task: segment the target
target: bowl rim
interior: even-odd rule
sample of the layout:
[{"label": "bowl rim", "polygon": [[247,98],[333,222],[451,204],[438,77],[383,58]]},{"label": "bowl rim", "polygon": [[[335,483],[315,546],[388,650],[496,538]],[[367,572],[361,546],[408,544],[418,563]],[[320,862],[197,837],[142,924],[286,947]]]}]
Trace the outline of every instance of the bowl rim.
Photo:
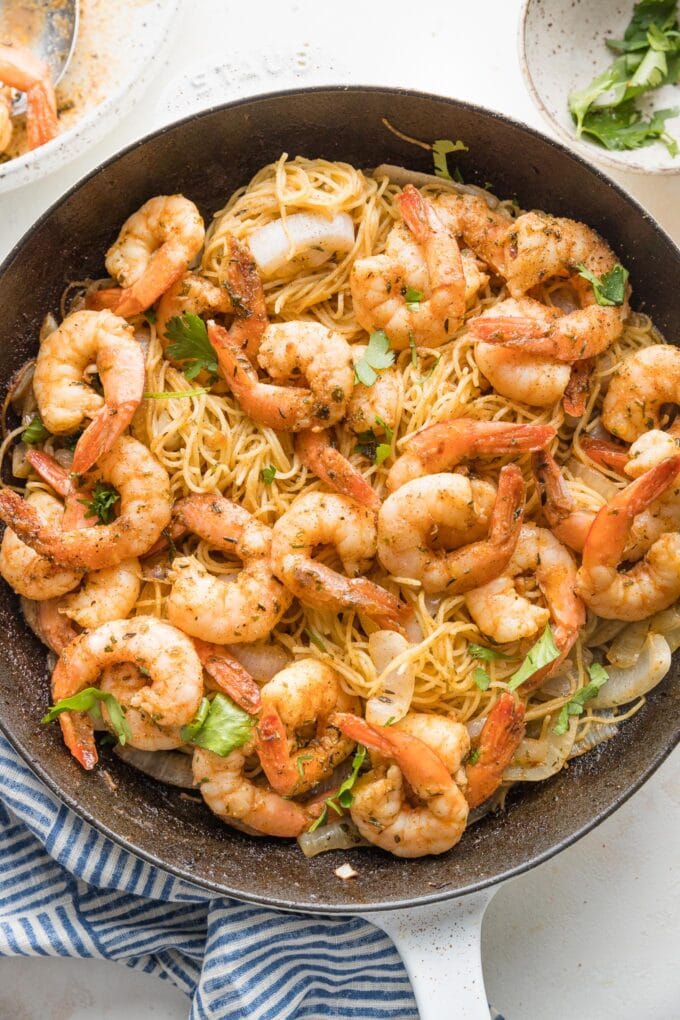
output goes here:
[{"label": "bowl rim", "polygon": [[[57,777],[31,759],[29,749],[15,743],[9,728],[0,712],[0,729],[12,747],[33,772],[57,798],[95,829],[125,851],[166,873],[203,891],[283,911],[348,916],[423,906],[448,901],[494,886],[542,864],[579,840],[612,814],[636,792],[670,755],[680,741],[680,719],[674,738],[658,751],[634,781],[621,789],[607,806],[581,826],[548,848],[513,867],[460,887],[439,889],[432,893],[397,900],[346,904],[291,900],[279,896],[270,897],[223,885],[208,878],[197,877],[168,861],[159,861],[152,852],[135,846],[132,841],[116,832],[79,803],[76,797],[62,790]],[[387,96],[398,95],[438,102],[487,116],[528,133],[540,142],[575,160],[614,191],[641,216],[651,224],[680,261],[680,248],[644,207],[622,187],[597,167],[553,138],[525,123],[494,110],[451,97],[395,86],[332,84],[279,90],[243,97],[211,106],[164,125],[137,139],[109,157],[73,184],[39,216],[14,245],[0,265],[0,278],[10,266],[26,241],[41,228],[56,210],[90,180],[104,172],[115,162],[151,141],[194,120],[249,103],[264,102],[289,96],[303,97],[316,93],[380,93]]]},{"label": "bowl rim", "polygon": [[535,6],[536,0],[522,0],[517,33],[517,48],[520,66],[524,83],[536,107],[546,123],[554,130],[563,144],[586,161],[592,160],[614,170],[642,175],[674,176],[680,174],[680,155],[677,166],[666,166],[650,167],[636,161],[632,154],[635,150],[625,150],[618,159],[607,149],[590,142],[584,142],[564,129],[563,125],[555,118],[546,105],[532,75],[527,57],[527,22],[530,8]]}]

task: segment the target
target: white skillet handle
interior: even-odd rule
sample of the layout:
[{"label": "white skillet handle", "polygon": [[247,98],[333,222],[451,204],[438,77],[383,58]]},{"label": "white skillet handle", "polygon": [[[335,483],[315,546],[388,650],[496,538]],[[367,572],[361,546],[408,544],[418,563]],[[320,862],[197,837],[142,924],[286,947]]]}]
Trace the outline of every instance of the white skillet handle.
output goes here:
[{"label": "white skillet handle", "polygon": [[489,1011],[482,972],[480,940],[482,919],[489,901],[498,887],[432,906],[390,911],[382,911],[363,915],[382,929],[393,939],[405,965],[415,996],[421,1020],[489,1020]]}]

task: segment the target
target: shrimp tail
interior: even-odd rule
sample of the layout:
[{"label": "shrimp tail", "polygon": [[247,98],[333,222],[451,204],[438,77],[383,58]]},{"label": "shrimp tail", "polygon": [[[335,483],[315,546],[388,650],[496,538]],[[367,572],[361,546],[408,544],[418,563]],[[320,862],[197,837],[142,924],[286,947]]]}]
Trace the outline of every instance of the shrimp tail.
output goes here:
[{"label": "shrimp tail", "polygon": [[88,716],[84,713],[64,712],[59,715],[59,720],[64,742],[69,751],[84,769],[92,770],[98,762],[98,755],[95,742],[93,726]]},{"label": "shrimp tail", "polygon": [[26,454],[26,458],[38,475],[60,495],[64,498],[68,496],[72,488],[71,480],[67,471],[52,457],[41,450],[35,449],[29,449]]},{"label": "shrimp tail", "polygon": [[417,790],[427,786],[434,792],[449,785],[452,777],[438,753],[420,739],[408,733],[375,724],[368,724],[365,720],[350,713],[335,713],[330,716],[329,722],[337,727],[347,736],[381,754],[396,761],[408,782]]},{"label": "shrimp tail", "polygon": [[628,449],[618,444],[605,440],[589,436],[583,436],[580,441],[582,449],[591,460],[622,475],[629,459]]},{"label": "shrimp tail", "polygon": [[594,364],[593,359],[587,358],[573,363],[569,380],[563,396],[563,406],[565,413],[573,417],[582,417],[585,412],[590,388],[590,378]]},{"label": "shrimp tail", "polygon": [[482,729],[477,746],[478,756],[474,764],[469,764],[466,768],[467,781],[466,798],[471,809],[475,808],[488,799],[495,791],[501,783],[504,770],[508,767],[524,735],[524,723],[525,707],[514,699],[511,694],[505,692],[492,708]]},{"label": "shrimp tail", "polygon": [[139,404],[139,400],[132,399],[112,407],[107,404],[99,411],[85,430],[77,443],[74,453],[72,468],[73,473],[80,475],[88,471],[105,453],[109,452],[117,440],[130,423]]},{"label": "shrimp tail", "polygon": [[306,430],[296,434],[296,451],[303,464],[331,488],[353,499],[361,505],[376,511],[381,507],[381,500],[368,481],[338,450],[331,445],[330,435],[327,430],[316,432]]},{"label": "shrimp tail", "polygon": [[271,707],[261,718],[257,728],[257,752],[264,772],[272,788],[282,796],[290,796],[294,791],[298,777],[290,758],[286,728],[278,712]]},{"label": "shrimp tail", "polygon": [[261,698],[260,689],[252,677],[240,662],[219,646],[194,638],[193,643],[203,667],[218,687],[250,715],[256,715],[261,709]]},{"label": "shrimp tail", "polygon": [[521,342],[528,339],[536,339],[546,336],[547,330],[543,324],[529,318],[508,316],[504,317],[483,316],[470,320],[468,326],[473,335],[479,340],[493,344],[509,345]]},{"label": "shrimp tail", "polygon": [[47,558],[51,558],[51,546],[47,537],[47,530],[38,512],[24,499],[16,492],[7,488],[0,491],[0,519],[25,543]]},{"label": "shrimp tail", "polygon": [[58,132],[58,124],[55,95],[51,83],[47,81],[38,81],[27,91],[27,137],[29,148],[32,150],[46,143],[56,136]]}]

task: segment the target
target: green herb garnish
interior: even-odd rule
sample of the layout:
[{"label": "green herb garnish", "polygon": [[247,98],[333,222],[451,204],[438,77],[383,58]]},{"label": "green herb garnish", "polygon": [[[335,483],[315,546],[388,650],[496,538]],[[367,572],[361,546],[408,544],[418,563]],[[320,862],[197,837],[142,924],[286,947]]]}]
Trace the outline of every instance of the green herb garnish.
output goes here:
[{"label": "green herb garnish", "polygon": [[315,830],[324,823],[327,818],[329,808],[341,815],[343,809],[347,809],[351,806],[354,796],[352,791],[367,753],[365,746],[358,746],[352,761],[352,770],[350,774],[343,782],[334,795],[326,799],[322,813],[309,828],[310,832]]},{"label": "green herb garnish", "polygon": [[625,299],[626,283],[629,275],[628,270],[618,263],[608,272],[598,278],[581,263],[576,265],[579,275],[592,284],[597,304],[601,306],[619,306],[623,304]]},{"label": "green herb garnish", "polygon": [[91,492],[90,498],[84,498],[77,500],[87,508],[86,517],[97,517],[100,524],[107,525],[114,520],[114,506],[119,498],[119,493],[114,487],[107,483],[98,480]]},{"label": "green herb garnish", "polygon": [[127,741],[131,739],[131,732],[120,704],[113,694],[105,692],[93,687],[88,687],[71,697],[62,699],[52,706],[41,720],[43,724],[54,721],[64,711],[85,712],[90,712],[95,719],[101,720],[100,702],[105,702],[110,723],[120,744],[125,745]]},{"label": "green herb garnish", "polygon": [[168,355],[175,360],[184,362],[183,372],[187,379],[192,379],[203,370],[215,375],[218,371],[217,357],[215,349],[210,342],[205,323],[199,316],[189,313],[185,315],[172,317],[168,322],[165,333],[166,338],[172,342],[167,349]]},{"label": "green herb garnish", "polygon": [[43,442],[49,438],[51,434],[45,427],[39,414],[36,414],[22,432],[21,437],[22,441],[28,445],[36,445]]},{"label": "green herb garnish", "polygon": [[410,311],[418,311],[423,297],[423,292],[417,290],[409,286],[405,289],[404,296],[407,307]]},{"label": "green herb garnish", "polygon": [[564,705],[560,711],[557,723],[552,731],[557,735],[565,735],[569,726],[570,716],[580,716],[584,711],[585,702],[595,697],[599,690],[609,679],[608,673],[600,663],[593,663],[588,669],[590,683],[575,693],[571,700]]},{"label": "green herb garnish", "polygon": [[472,765],[476,764],[479,759],[480,755],[480,748],[476,748],[470,751],[467,760],[467,764]]},{"label": "green herb garnish", "polygon": [[510,678],[508,685],[509,690],[515,690],[539,670],[559,657],[560,653],[555,643],[552,631],[548,623],[543,633],[527,654],[519,668]]},{"label": "green herb garnish", "polygon": [[261,470],[260,476],[262,480],[265,484],[270,485],[273,481],[276,475],[277,470],[274,465],[269,465]]},{"label": "green herb garnish", "polygon": [[378,330],[370,334],[369,342],[365,352],[355,365],[355,381],[368,386],[372,386],[378,378],[378,373],[394,363],[395,355],[391,349],[389,340],[384,330]]},{"label": "green herb garnish", "polygon": [[361,432],[357,434],[358,443],[354,451],[364,456],[378,466],[384,462],[391,453],[391,447],[390,443],[382,443],[379,438],[372,429]]},{"label": "green herb garnish", "polygon": [[455,142],[445,139],[439,139],[432,142],[432,150],[435,175],[443,179],[449,180],[453,179],[449,171],[447,161],[447,154],[458,151],[469,151],[469,148],[460,139]]},{"label": "green herb garnish", "polygon": [[512,660],[517,656],[510,656],[497,650],[469,642],[468,649],[469,654],[474,658],[486,661],[499,660]]},{"label": "green herb garnish", "polygon": [[185,742],[204,748],[224,757],[250,740],[255,722],[254,718],[242,709],[226,696],[218,692],[211,701],[204,697],[195,718],[186,726],[182,727],[181,737]]},{"label": "green herb garnish", "polygon": [[491,680],[489,674],[481,667],[475,667],[472,676],[474,682],[480,691],[486,691],[489,687]]}]

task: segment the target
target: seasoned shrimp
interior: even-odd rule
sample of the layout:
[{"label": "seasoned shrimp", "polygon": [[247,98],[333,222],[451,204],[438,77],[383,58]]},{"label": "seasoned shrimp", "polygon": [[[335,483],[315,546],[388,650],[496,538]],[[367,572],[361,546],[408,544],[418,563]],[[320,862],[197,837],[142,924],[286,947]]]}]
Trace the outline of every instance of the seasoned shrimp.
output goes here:
[{"label": "seasoned shrimp", "polygon": [[384,567],[394,575],[420,580],[425,591],[430,593],[445,591],[449,594],[459,594],[486,583],[501,573],[507,566],[520,534],[526,490],[521,473],[515,465],[508,465],[500,472],[498,492],[487,482],[453,474],[437,474],[411,480],[391,494],[382,506],[378,520],[378,556]]},{"label": "seasoned shrimp", "polygon": [[680,390],[680,348],[665,344],[655,344],[636,351],[626,356],[611,379],[602,407],[602,423],[611,434],[627,442],[632,442],[648,430],[659,428],[663,420],[663,405],[677,403]]},{"label": "seasoned shrimp", "polygon": [[[373,725],[354,715],[339,713],[331,718],[346,735],[377,752],[388,761],[377,761],[370,772],[360,777],[354,785],[351,817],[364,838],[399,857],[411,858],[447,852],[461,839],[467,823],[468,805],[462,790],[454,779],[439,753],[422,740],[398,728]],[[415,806],[408,798],[406,784],[416,802]]]},{"label": "seasoned shrimp", "polygon": [[255,751],[255,741],[251,742],[222,757],[198,747],[194,751],[192,766],[194,778],[202,796],[210,810],[227,823],[241,829],[245,827],[250,834],[293,838],[301,834],[314,821],[314,816],[302,805],[278,795],[265,785],[260,785],[243,775],[248,756]]},{"label": "seasoned shrimp", "polygon": [[[403,385],[402,375],[396,368],[386,368],[380,372],[374,383],[370,386],[359,383],[354,386],[347,408],[345,422],[355,434],[370,430],[376,435],[383,435],[386,428],[392,430],[396,428],[398,413],[403,397],[402,389]],[[364,344],[353,344],[351,348],[354,365],[362,358],[367,348]]]},{"label": "seasoned shrimp", "polygon": [[493,422],[461,418],[453,420],[443,421],[427,427],[408,437],[405,450],[390,469],[387,480],[388,491],[393,492],[408,481],[421,476],[451,470],[463,460],[480,456],[495,456],[503,454],[528,452],[544,448],[554,437],[555,431],[551,426],[518,424],[497,421]]},{"label": "seasoned shrimp", "polygon": [[[82,572],[62,567],[38,553],[25,543],[8,527],[4,533],[0,547],[0,574],[17,593],[32,600],[45,600],[55,598],[69,592],[80,583]],[[26,504],[39,514],[48,527],[59,530],[64,512],[63,504],[49,493],[36,489],[27,495]]]},{"label": "seasoned shrimp", "polygon": [[267,326],[269,322],[263,285],[256,263],[248,247],[229,234],[225,240],[226,250],[219,267],[218,276],[220,285],[226,292],[231,300],[235,317],[229,329],[229,337],[232,345],[244,352],[254,365]]},{"label": "seasoned shrimp", "polygon": [[226,290],[215,285],[205,278],[193,272],[186,272],[161,296],[156,313],[156,330],[165,348],[168,344],[166,329],[170,319],[189,314],[200,316],[207,315],[228,314],[234,311],[234,307],[230,297]]},{"label": "seasoned shrimp", "polygon": [[[125,720],[129,729],[128,744],[141,750],[155,751],[175,749],[183,745],[179,726],[162,727],[146,713],[131,706],[131,698],[143,690],[147,685],[148,681],[133,662],[122,662],[106,667],[102,673],[99,685],[100,690],[113,695],[121,706],[125,714]],[[103,720],[112,729],[107,705],[104,701],[101,706]]]},{"label": "seasoned shrimp", "polygon": [[559,466],[548,451],[543,450],[532,453],[532,469],[541,500],[541,507],[550,529],[558,540],[577,552],[581,552],[589,530],[596,515],[597,510],[591,507],[580,506],[563,477]]},{"label": "seasoned shrimp", "polygon": [[332,444],[330,432],[326,430],[320,432],[304,431],[297,434],[295,445],[296,452],[305,467],[315,474],[331,488],[338,492],[356,500],[359,504],[373,510],[378,510],[381,504],[381,500],[367,479]]},{"label": "seasoned shrimp", "polygon": [[[27,97],[27,135],[29,149],[34,149],[50,141],[58,132],[58,125],[56,101],[49,68],[46,63],[29,50],[16,45],[0,45],[0,83],[25,93]],[[9,143],[9,136],[4,145],[0,147],[1,152]],[[11,125],[8,133],[11,138]]]},{"label": "seasoned shrimp", "polygon": [[463,320],[466,308],[466,280],[461,254],[454,233],[441,220],[430,201],[422,196],[412,185],[407,185],[397,200],[404,223],[396,225],[390,233],[384,253],[357,260],[353,265],[350,282],[354,310],[359,324],[369,332],[384,329],[394,350],[407,349],[411,342],[428,347],[439,347],[453,336]]},{"label": "seasoned shrimp", "polygon": [[[500,644],[535,636],[550,621],[555,643],[560,653],[560,657],[550,664],[548,672],[554,671],[570,650],[585,622],[585,610],[582,602],[576,593],[576,565],[569,552],[549,530],[524,524],[510,562],[501,575],[487,584],[467,593],[465,598],[468,610],[481,631]],[[523,573],[535,577],[546,603],[545,607],[532,602],[517,590],[516,581]],[[539,670],[523,684],[525,691],[530,690],[545,678],[547,671]]]},{"label": "seasoned shrimp", "polygon": [[197,534],[215,548],[242,559],[243,568],[231,583],[212,575],[195,557],[181,557],[173,561],[174,582],[166,603],[166,610],[169,621],[194,637],[218,644],[256,641],[268,635],[290,604],[292,597],[285,587],[273,576],[271,552],[272,534],[271,529],[253,518],[247,511],[219,494],[192,495],[178,502],[173,510],[174,530],[177,526]]},{"label": "seasoned shrimp", "polygon": [[[269,783],[278,794],[289,796],[305,793],[332,773],[335,767],[348,757],[355,744],[327,719],[335,711],[356,712],[359,706],[358,698],[345,693],[338,674],[324,663],[312,658],[299,660],[277,674],[262,688],[262,714],[258,728],[258,754]],[[313,727],[313,735],[305,737],[302,732]]]},{"label": "seasoned shrimp", "polygon": [[[344,416],[354,383],[354,370],[350,346],[344,338],[316,322],[286,322],[270,324],[265,330],[258,356],[260,366],[276,384],[261,382],[245,351],[234,343],[231,332],[211,321],[208,325],[209,338],[216,350],[223,376],[245,412],[255,421],[279,431],[320,430],[341,420]],[[305,380],[309,389],[285,384]]]},{"label": "seasoned shrimp", "polygon": [[117,239],[107,252],[105,263],[108,272],[117,282],[119,287],[95,291],[88,295],[88,306],[96,308],[110,308],[124,319],[139,314],[148,308],[181,277],[202,247],[205,233],[203,220],[195,204],[180,194],[158,196],[150,199],[125,221]]},{"label": "seasoned shrimp", "polygon": [[133,610],[137,600],[141,586],[141,571],[138,559],[130,558],[112,567],[89,573],[78,591],[65,595],[60,601],[60,611],[84,629],[94,629],[107,621],[126,618]]},{"label": "seasoned shrimp", "polygon": [[[79,427],[85,418],[93,418],[76,445],[72,469],[77,475],[86,472],[104,454],[108,452],[130,423],[143,395],[145,373],[143,352],[130,327],[123,319],[108,312],[80,311],[71,314],[42,342],[36,362],[33,385],[41,417],[47,429],[55,434],[70,433]],[[103,398],[86,382],[85,371],[95,361],[104,392]]]},{"label": "seasoned shrimp", "polygon": [[9,489],[0,490],[0,518],[24,541],[39,553],[57,564],[80,570],[96,570],[114,566],[127,559],[142,555],[152,546],[170,520],[171,508],[169,479],[166,471],[143,444],[129,436],[121,436],[111,450],[101,458],[99,465],[102,477],[118,491],[120,498],[120,512],[113,524],[89,526],[66,531],[59,529],[17,493]]},{"label": "seasoned shrimp", "polygon": [[680,596],[680,535],[677,531],[663,533],[651,546],[644,558],[625,571],[619,570],[636,515],[647,509],[656,499],[672,487],[678,497],[677,477],[680,466],[680,455],[664,460],[643,474],[613,497],[595,518],[584,545],[582,565],[578,572],[577,590],[590,609],[604,618],[634,621],[643,619],[672,605]]},{"label": "seasoned shrimp", "polygon": [[[55,702],[74,695],[85,688],[96,684],[102,671],[110,665],[122,662],[131,662],[140,668],[148,678],[148,683],[129,697],[128,705],[153,717],[153,721],[164,727],[181,726],[190,722],[198,709],[203,693],[202,667],[190,639],[174,627],[154,617],[140,616],[131,619],[114,621],[79,636],[63,649],[52,676],[52,695]],[[69,749],[85,768],[90,769],[96,764],[97,755],[91,723],[84,714],[67,712],[59,717],[65,741]]]},{"label": "seasoned shrimp", "polygon": [[[395,596],[363,576],[376,552],[377,534],[375,514],[343,495],[308,492],[301,495],[273,526],[272,565],[275,574],[303,603],[317,608],[335,610],[346,609],[365,614],[383,629],[399,629],[411,611]],[[335,546],[349,578],[312,559],[314,548],[320,545]]]},{"label": "seasoned shrimp", "polygon": [[[569,383],[571,372],[569,365],[515,348],[480,341],[475,347],[475,359],[480,370],[498,393],[512,400],[535,406],[550,407],[562,398]],[[511,299],[496,304],[470,323],[470,327],[475,336],[483,336],[485,328],[485,322],[490,315],[508,317],[528,317],[543,323],[546,327],[560,317],[561,312],[528,298]]]},{"label": "seasoned shrimp", "polygon": [[475,749],[477,753],[474,763],[468,763],[466,767],[467,786],[466,791],[466,798],[471,809],[480,805],[494,793],[502,781],[503,773],[510,763],[524,735],[524,721],[525,709],[524,705],[516,701],[510,693],[504,693],[491,709],[482,729]]}]

